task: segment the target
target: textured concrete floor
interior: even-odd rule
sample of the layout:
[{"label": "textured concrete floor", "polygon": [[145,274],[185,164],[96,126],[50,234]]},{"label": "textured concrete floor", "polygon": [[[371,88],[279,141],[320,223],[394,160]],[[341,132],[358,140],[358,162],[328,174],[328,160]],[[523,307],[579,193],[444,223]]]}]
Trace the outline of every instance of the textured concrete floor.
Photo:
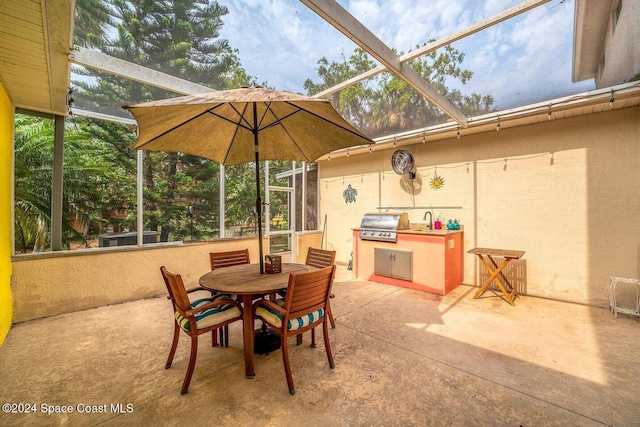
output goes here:
[{"label": "textured concrete floor", "polygon": [[[333,310],[338,327],[329,333],[336,364],[334,371],[328,367],[321,336],[316,350],[309,347],[309,333],[300,347],[290,340],[290,356],[296,390],[295,397],[288,393],[280,351],[256,358],[256,379],[245,380],[240,322],[231,326],[230,348],[211,348],[209,335],[201,338],[198,359],[188,395],[179,394],[189,355],[188,339],[183,335],[171,370],[164,369],[173,330],[170,303],[164,298],[144,300],[32,321],[14,326],[0,352],[0,403],[32,404],[37,414],[0,414],[0,425],[173,425],[182,424],[238,426],[257,424],[268,426],[328,425],[333,426],[481,425],[494,426],[599,425],[640,426],[640,324],[637,318],[621,315],[616,320],[608,310],[521,296],[513,308],[490,291],[478,300],[471,299],[475,288],[461,286],[445,297],[364,281],[338,281],[334,286]],[[43,414],[44,405],[71,407],[71,414]],[[106,413],[79,413],[86,406]]]}]

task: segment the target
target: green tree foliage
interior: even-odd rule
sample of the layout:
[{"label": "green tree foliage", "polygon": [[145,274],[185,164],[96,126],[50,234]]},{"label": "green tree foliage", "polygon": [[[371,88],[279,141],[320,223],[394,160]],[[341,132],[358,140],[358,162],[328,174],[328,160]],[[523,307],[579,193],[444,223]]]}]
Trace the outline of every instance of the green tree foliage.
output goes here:
[{"label": "green tree foliage", "polygon": [[48,244],[51,207],[51,191],[53,148],[53,124],[48,121],[16,114],[15,153],[14,183],[15,199],[15,244],[17,252],[42,251]]},{"label": "green tree foliage", "polygon": [[[352,86],[332,95],[330,99],[335,108],[349,121],[373,137],[391,134],[405,130],[429,126],[446,120],[447,116],[438,108],[417,92],[406,82],[390,72],[384,72],[375,77]],[[494,101],[491,96],[478,94],[464,95],[457,89],[448,89],[454,80],[464,85],[472,76],[472,72],[461,68],[465,55],[449,45],[438,51],[434,51],[412,61],[410,66],[440,93],[469,117],[489,112]],[[312,80],[306,80],[304,86],[309,95],[316,94],[341,82],[375,68],[375,63],[361,48],[356,48],[351,56],[341,62],[330,62],[325,58],[320,59],[318,71],[320,82],[315,84]]]},{"label": "green tree foliage", "polygon": [[[79,168],[85,170],[85,179],[93,181],[95,186],[99,190],[99,194],[78,195],[78,199],[87,199],[87,205],[83,211],[86,215],[84,234],[85,238],[91,237],[108,229],[122,231],[136,227],[136,157],[132,148],[135,140],[135,127],[108,121],[74,117],[67,120],[67,127],[89,136],[86,144],[73,151],[68,150],[68,142],[65,138],[65,173],[68,166],[77,163]],[[94,162],[100,164],[99,168],[90,167]],[[69,185],[66,173],[64,186]]]},{"label": "green tree foliage", "polygon": [[[96,25],[94,11],[98,6],[90,0],[78,1],[76,17],[83,32],[76,32],[77,40],[84,34],[101,34],[103,38],[90,37],[83,42],[109,55],[219,90],[255,83],[255,79],[247,75],[241,66],[237,53],[219,33],[228,9],[215,1],[176,0],[172,1],[132,0],[108,0],[103,25]],[[199,239],[217,235],[219,198],[218,165],[210,161],[178,153],[145,152],[144,165],[145,228],[159,231],[162,241],[182,239],[189,235]],[[163,90],[92,70],[78,68],[77,73],[85,78],[74,82],[78,90],[74,95],[81,108],[117,115],[124,114],[120,106],[176,96]],[[115,156],[129,156],[133,142],[131,130],[122,125],[110,125],[122,128],[116,135],[125,136],[126,146],[108,136],[106,141],[113,145]],[[121,211],[130,205],[118,187],[114,188],[113,207]],[[237,208],[245,213],[226,213],[231,221],[243,221],[252,205],[245,202]],[[128,211],[121,225],[126,228],[135,226],[135,212]],[[196,213],[192,219],[189,215],[188,206],[194,206]],[[135,162],[131,162],[127,174],[135,173]],[[192,232],[191,220],[196,222]],[[111,221],[120,217],[111,215]],[[120,188],[130,190],[128,185]]]},{"label": "green tree foliage", "polygon": [[[376,63],[360,48],[356,48],[348,60],[344,56],[342,62],[329,62],[325,57],[321,58],[318,62],[318,72],[321,82],[317,84],[308,78],[303,84],[309,95],[318,93],[374,68]],[[362,129],[366,129],[366,111],[373,94],[373,89],[363,82],[351,86],[337,93],[332,94],[329,98],[332,104],[346,120]]]},{"label": "green tree foliage", "polygon": [[[16,118],[15,153],[15,239],[17,252],[42,251],[50,247],[52,173],[54,138],[54,124],[52,120],[18,114]],[[69,122],[65,127],[64,182],[63,191],[63,245],[68,248],[74,242],[86,243],[86,237],[91,228],[99,226],[102,220],[100,209],[111,192],[109,188],[117,184],[122,172],[106,159],[111,157],[110,148],[100,139],[95,137],[87,126],[79,127]]]},{"label": "green tree foliage", "polygon": [[107,27],[113,24],[113,22],[108,5],[101,0],[76,0],[76,15],[74,33],[74,43],[86,47],[90,47],[101,44]]}]

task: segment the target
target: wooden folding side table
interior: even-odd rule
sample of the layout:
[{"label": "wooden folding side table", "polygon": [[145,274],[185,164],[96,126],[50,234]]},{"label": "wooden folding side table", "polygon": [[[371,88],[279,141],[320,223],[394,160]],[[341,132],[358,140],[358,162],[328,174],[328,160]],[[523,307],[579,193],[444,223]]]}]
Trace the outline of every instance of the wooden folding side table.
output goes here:
[{"label": "wooden folding side table", "polygon": [[[508,302],[513,306],[515,306],[514,300],[517,295],[516,290],[502,272],[504,268],[511,260],[520,258],[524,255],[524,251],[481,248],[475,248],[467,252],[469,253],[476,254],[487,270],[490,276],[472,298],[476,299],[484,292],[491,282],[495,280],[497,285]],[[505,258],[499,266],[493,258],[493,256]],[[491,266],[488,261],[493,265]]]}]

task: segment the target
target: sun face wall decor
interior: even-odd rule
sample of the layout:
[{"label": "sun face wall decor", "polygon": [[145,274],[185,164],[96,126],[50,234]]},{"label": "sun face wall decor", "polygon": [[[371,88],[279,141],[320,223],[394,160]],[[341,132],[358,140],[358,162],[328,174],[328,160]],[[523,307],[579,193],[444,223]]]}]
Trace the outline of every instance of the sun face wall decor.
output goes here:
[{"label": "sun face wall decor", "polygon": [[436,170],[433,177],[430,181],[430,186],[433,190],[437,190],[441,189],[444,185],[445,184],[445,180],[440,176],[438,176],[437,171],[438,170]]}]

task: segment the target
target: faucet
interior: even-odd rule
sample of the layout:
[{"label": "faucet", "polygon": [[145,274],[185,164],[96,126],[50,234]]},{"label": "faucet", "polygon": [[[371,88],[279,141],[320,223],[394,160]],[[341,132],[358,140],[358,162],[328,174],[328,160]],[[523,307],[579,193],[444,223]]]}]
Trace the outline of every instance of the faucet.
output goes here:
[{"label": "faucet", "polygon": [[423,221],[427,221],[426,220],[427,215],[429,215],[429,229],[432,230],[433,228],[432,219],[432,215],[431,211],[426,211],[423,218]]}]

